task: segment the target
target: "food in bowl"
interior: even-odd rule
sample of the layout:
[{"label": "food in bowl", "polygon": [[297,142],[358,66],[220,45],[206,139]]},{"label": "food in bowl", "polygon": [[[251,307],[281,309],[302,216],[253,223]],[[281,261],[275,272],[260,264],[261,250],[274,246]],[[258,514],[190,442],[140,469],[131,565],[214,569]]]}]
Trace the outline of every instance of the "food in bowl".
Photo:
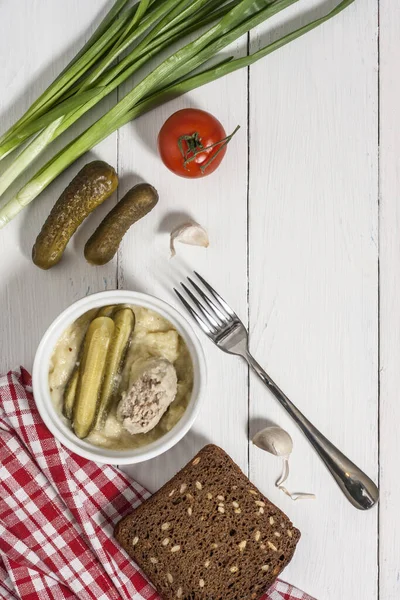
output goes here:
[{"label": "food in bowl", "polygon": [[70,325],[59,338],[52,355],[49,368],[49,385],[52,401],[57,411],[78,437],[94,445],[115,450],[126,450],[144,446],[158,439],[173,428],[182,417],[189,403],[193,387],[193,366],[190,354],[185,342],[176,329],[168,320],[151,309],[134,305],[118,304],[87,311]]}]

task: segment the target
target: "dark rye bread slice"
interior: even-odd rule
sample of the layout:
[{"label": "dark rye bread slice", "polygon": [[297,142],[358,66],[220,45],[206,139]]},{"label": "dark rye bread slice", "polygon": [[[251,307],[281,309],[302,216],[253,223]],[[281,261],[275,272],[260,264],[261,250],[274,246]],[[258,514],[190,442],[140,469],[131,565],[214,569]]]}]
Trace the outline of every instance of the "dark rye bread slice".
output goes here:
[{"label": "dark rye bread slice", "polygon": [[201,450],[193,460],[162,488],[133,512],[118,523],[115,529],[115,537],[130,556],[143,570],[164,600],[248,600],[261,598],[293,556],[300,535],[286,515],[261,494],[238,467],[222,449],[214,445],[208,445]]}]

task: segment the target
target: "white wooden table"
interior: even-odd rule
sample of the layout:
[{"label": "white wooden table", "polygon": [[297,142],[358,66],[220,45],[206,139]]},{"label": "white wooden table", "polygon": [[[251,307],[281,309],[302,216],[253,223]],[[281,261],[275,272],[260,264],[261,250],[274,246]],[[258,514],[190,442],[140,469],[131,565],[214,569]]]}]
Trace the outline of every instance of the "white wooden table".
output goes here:
[{"label": "white wooden table", "polygon": [[[366,513],[358,512],[348,503],[308,444],[271,396],[239,360],[221,353],[203,336],[209,371],[207,398],[195,427],[174,449],[156,460],[127,470],[154,491],[208,441],[221,445],[261,489],[290,516],[303,533],[296,557],[285,573],[285,578],[321,600],[396,600],[400,599],[399,456],[400,274],[400,211],[398,207],[400,172],[400,90],[398,74],[400,55],[400,6],[391,0],[356,0],[355,4],[327,24],[253,66],[170,103],[120,130],[75,164],[0,234],[0,370],[21,364],[31,368],[35,349],[45,328],[61,310],[85,294],[117,287],[148,292],[176,304],[171,288],[194,267],[204,274],[249,323],[252,351],[276,381],[322,431],[381,485],[381,506]],[[78,50],[110,2],[103,0],[0,0],[0,106],[1,132],[14,122]],[[44,220],[61,191],[83,164],[97,156],[117,167],[121,181],[118,197],[139,180],[149,181],[160,191],[159,207],[125,237],[116,261],[98,269],[88,265],[83,258],[84,243],[111,204],[102,208],[85,223],[73,239],[62,263],[50,272],[39,271],[30,260],[31,247]],[[176,177],[165,169],[156,155],[156,136],[161,125],[177,108],[198,106],[218,116],[228,132],[241,125],[218,172],[202,181],[189,181]],[[294,440],[290,489],[316,492],[317,501],[295,503],[273,488],[280,463],[248,444],[249,437],[269,420],[288,429]],[[194,218],[208,229],[212,244],[208,250],[180,246],[178,259],[169,260],[168,231],[188,217]],[[272,26],[282,23],[285,30],[336,3],[316,0],[301,0],[297,6],[249,37],[252,50],[269,36]],[[245,38],[234,47],[236,53],[246,52]]]}]

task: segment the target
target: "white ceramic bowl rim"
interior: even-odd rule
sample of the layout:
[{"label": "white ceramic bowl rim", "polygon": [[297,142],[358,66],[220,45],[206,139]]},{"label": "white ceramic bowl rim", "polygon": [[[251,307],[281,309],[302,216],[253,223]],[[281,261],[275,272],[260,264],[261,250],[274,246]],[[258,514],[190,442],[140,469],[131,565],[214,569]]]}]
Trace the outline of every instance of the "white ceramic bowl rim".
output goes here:
[{"label": "white ceramic bowl rim", "polygon": [[[110,290],[93,294],[77,301],[61,313],[47,329],[38,347],[35,357],[33,369],[33,390],[36,404],[43,421],[56,438],[69,449],[79,455],[94,461],[109,464],[129,464],[141,462],[156,457],[171,448],[186,434],[193,424],[198,414],[206,382],[206,370],[204,354],[197,336],[189,322],[174,308],[166,302],[147,294],[132,291]],[[184,414],[174,427],[158,440],[140,448],[125,450],[115,450],[96,446],[78,438],[67,425],[64,418],[58,412],[54,406],[50,394],[48,379],[49,364],[54,347],[64,330],[79,317],[91,309],[104,306],[109,304],[131,304],[151,309],[167,319],[176,329],[184,340],[190,352],[194,373],[194,383],[191,398]]]}]

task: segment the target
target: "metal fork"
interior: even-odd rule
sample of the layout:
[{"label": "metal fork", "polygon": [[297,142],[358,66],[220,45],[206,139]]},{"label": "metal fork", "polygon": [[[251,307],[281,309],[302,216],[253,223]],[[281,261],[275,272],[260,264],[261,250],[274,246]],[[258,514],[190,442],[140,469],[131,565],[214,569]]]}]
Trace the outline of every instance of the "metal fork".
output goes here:
[{"label": "metal fork", "polygon": [[181,286],[196,308],[196,311],[179,291],[174,288],[175,293],[204,332],[219,348],[228,353],[240,356],[245,359],[250,366],[286,410],[308,439],[326,466],[349,501],[357,508],[363,510],[369,509],[377,503],[379,496],[378,488],[371,479],[339,450],[323,435],[315,427],[289,399],[262,368],[251,355],[249,350],[248,333],[244,325],[237,315],[222,298],[196,271],[195,275],[204,287],[208,294],[188,276],[188,280],[197,296],[182,282]]}]

